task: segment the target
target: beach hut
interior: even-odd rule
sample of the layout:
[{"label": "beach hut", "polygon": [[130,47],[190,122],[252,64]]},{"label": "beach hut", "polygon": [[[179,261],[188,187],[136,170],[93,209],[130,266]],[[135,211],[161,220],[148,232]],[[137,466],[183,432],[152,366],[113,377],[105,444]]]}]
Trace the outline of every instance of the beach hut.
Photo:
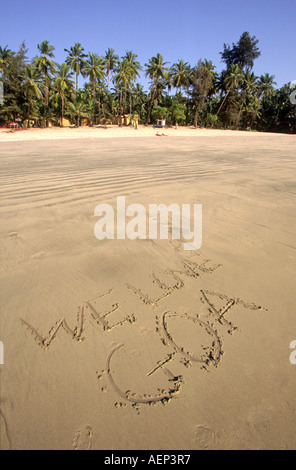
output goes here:
[{"label": "beach hut", "polygon": [[112,124],[119,125],[129,126],[131,122],[131,115],[129,114],[125,114],[123,115],[116,115],[112,117]]},{"label": "beach hut", "polygon": [[112,117],[112,124],[117,125],[124,125],[124,116],[118,115],[116,115]]},{"label": "beach hut", "polygon": [[53,126],[53,124],[51,120],[45,121],[47,120],[43,119],[40,122],[40,127],[44,128],[47,127],[52,128]]},{"label": "beach hut", "polygon": [[66,119],[68,118],[64,118],[59,120],[59,125],[63,127],[69,127],[71,124],[70,120]]},{"label": "beach hut", "polygon": [[130,116],[131,115],[128,114],[124,115],[124,125],[127,126],[129,125],[131,121]]},{"label": "beach hut", "polygon": [[157,122],[157,126],[155,127],[161,128],[165,128],[166,124],[166,120],[164,119],[158,119]]},{"label": "beach hut", "polygon": [[139,116],[135,111],[131,116],[130,114],[131,124],[135,129],[138,129],[139,121]]},{"label": "beach hut", "polygon": [[26,129],[30,127],[31,128],[37,127],[36,126],[36,120],[32,119],[28,120],[29,119],[25,119],[22,124],[24,129]]}]

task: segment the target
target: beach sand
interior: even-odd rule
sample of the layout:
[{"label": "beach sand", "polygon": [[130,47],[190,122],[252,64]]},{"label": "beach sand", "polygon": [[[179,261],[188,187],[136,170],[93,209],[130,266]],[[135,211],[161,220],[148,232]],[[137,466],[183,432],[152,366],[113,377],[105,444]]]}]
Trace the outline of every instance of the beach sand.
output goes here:
[{"label": "beach sand", "polygon": [[[295,308],[295,281],[296,177],[295,152],[296,136],[239,132],[184,129],[165,129],[169,137],[155,138],[156,129],[49,129],[0,134],[1,198],[1,306],[0,339],[4,344],[5,364],[1,366],[1,449],[155,449],[159,450],[222,449],[296,449],[296,367],[290,363],[290,343],[296,339]],[[179,240],[97,240],[94,235],[94,208],[102,202],[116,207],[116,196],[126,196],[126,204],[203,204],[203,243],[200,250],[188,252]]]},{"label": "beach sand", "polygon": [[223,130],[205,129],[190,127],[185,127],[157,128],[150,126],[139,125],[138,130],[130,126],[124,126],[120,127],[116,125],[109,125],[107,126],[99,126],[74,128],[66,127],[62,128],[58,127],[46,128],[31,128],[24,131],[17,131],[11,132],[6,129],[0,129],[0,142],[26,141],[49,140],[82,139],[105,138],[148,137],[156,136],[157,133],[169,137],[220,136],[245,136],[246,132],[241,131]]}]

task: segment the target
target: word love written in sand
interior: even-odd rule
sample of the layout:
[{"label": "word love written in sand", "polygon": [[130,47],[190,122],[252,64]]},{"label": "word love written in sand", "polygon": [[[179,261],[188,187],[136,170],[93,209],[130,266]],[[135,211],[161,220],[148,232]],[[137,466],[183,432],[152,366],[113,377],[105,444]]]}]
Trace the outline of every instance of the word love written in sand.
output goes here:
[{"label": "word love written in sand", "polygon": [[[163,347],[167,349],[167,356],[161,359],[144,375],[148,378],[161,369],[165,374],[170,385],[168,389],[158,389],[158,393],[154,394],[144,393],[140,394],[123,388],[115,381],[116,374],[111,366],[115,356],[119,356],[124,349],[124,343],[119,344],[112,349],[107,357],[105,369],[97,372],[97,377],[100,381],[106,375],[109,384],[119,397],[121,401],[116,403],[116,407],[125,406],[130,403],[139,413],[139,405],[144,404],[152,405],[158,403],[166,404],[179,393],[184,381],[183,375],[175,375],[167,367],[169,363],[176,359],[187,368],[195,363],[202,369],[208,370],[211,365],[217,367],[223,354],[223,341],[220,333],[217,328],[225,327],[227,334],[231,334],[238,329],[225,316],[236,306],[241,306],[246,309],[259,310],[263,308],[252,303],[247,303],[240,299],[202,288],[198,288],[200,305],[205,307],[207,311],[206,318],[195,312],[189,313],[164,309],[163,313],[159,312],[167,299],[186,287],[190,287],[192,282],[201,281],[205,275],[210,275],[220,268],[220,264],[215,265],[208,259],[203,259],[199,262],[188,259],[183,259],[181,269],[166,269],[157,275],[153,272],[150,277],[159,294],[153,298],[139,287],[126,284],[126,297],[130,293],[136,296],[142,305],[155,315],[155,332]],[[21,318],[22,324],[29,330],[35,340],[42,349],[49,349],[60,330],[66,331],[75,341],[80,342],[84,340],[85,320],[87,313],[104,334],[127,323],[132,325],[136,323],[138,317],[132,312],[125,312],[118,317],[118,313],[122,311],[121,299],[111,304],[108,310],[103,309],[103,304],[116,289],[112,288],[106,292],[86,302],[78,308],[77,322],[74,328],[70,327],[66,318],[60,319],[45,337],[36,328]],[[187,350],[180,340],[175,339],[172,325],[175,320],[189,323],[192,327],[192,331],[203,332],[204,338],[208,338],[208,344],[199,345],[201,349],[199,353]],[[100,388],[106,392],[106,385]],[[167,285],[170,278],[171,284]],[[196,291],[196,285],[192,287]]]}]

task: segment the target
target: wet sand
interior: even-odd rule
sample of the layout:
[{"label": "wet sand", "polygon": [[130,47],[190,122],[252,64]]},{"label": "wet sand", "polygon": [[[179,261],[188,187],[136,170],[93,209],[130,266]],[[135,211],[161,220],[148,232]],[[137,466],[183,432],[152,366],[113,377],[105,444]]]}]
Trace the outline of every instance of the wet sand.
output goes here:
[{"label": "wet sand", "polygon": [[[152,134],[138,139],[118,137],[113,139],[64,137],[77,130],[62,130],[62,138],[43,139],[52,130],[44,130],[45,135],[29,132],[0,135],[1,197],[1,306],[0,337],[5,349],[5,364],[1,368],[1,448],[26,449],[255,449],[296,449],[295,419],[296,415],[296,366],[289,364],[290,344],[296,337],[295,315],[296,193],[295,136],[214,131],[193,137],[177,135],[159,139]],[[94,208],[102,202],[116,206],[116,197],[125,195],[127,204],[203,204],[203,245],[197,252],[186,252],[178,240],[97,240],[94,235]]]}]

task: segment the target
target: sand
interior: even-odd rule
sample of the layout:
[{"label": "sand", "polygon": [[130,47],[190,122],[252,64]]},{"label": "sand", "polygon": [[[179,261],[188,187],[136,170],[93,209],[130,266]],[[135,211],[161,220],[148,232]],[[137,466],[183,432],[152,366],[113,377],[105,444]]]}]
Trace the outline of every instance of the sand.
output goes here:
[{"label": "sand", "polygon": [[[5,364],[1,366],[1,449],[186,449],[296,449],[296,366],[290,363],[290,343],[296,339],[295,316],[295,253],[296,205],[295,136],[185,129],[168,129],[169,137],[157,138],[155,129],[49,129],[0,134],[1,198],[1,307],[0,338],[5,348]],[[116,196],[126,196],[126,203],[203,204],[203,245],[199,251],[186,252],[179,240],[97,240],[94,235],[94,208],[100,203],[116,204]]]},{"label": "sand", "polygon": [[164,129],[141,125],[136,129],[130,126],[124,126],[120,127],[115,125],[109,125],[107,126],[100,126],[72,128],[68,127],[62,128],[57,127],[40,129],[31,128],[24,131],[17,131],[11,132],[6,129],[0,129],[0,142],[25,141],[50,140],[81,139],[105,138],[148,137],[153,137],[159,134],[163,138],[162,134],[168,137],[217,136],[245,136],[246,132],[239,131],[225,130],[203,129],[191,127],[175,127]]}]

